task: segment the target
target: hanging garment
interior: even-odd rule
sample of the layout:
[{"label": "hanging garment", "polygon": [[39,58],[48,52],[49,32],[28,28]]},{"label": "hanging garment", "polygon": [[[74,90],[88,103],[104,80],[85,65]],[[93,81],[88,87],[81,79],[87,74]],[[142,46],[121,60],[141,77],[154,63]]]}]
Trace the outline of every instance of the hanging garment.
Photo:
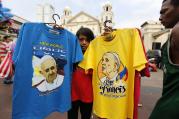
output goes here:
[{"label": "hanging garment", "polygon": [[3,42],[0,41],[0,58],[1,60],[6,56],[7,52],[7,43]]},{"label": "hanging garment", "polygon": [[[13,75],[12,62],[12,52],[10,48],[7,43],[4,42],[0,42],[0,79],[5,79],[3,78],[11,77]],[[8,80],[10,80],[9,78]]]},{"label": "hanging garment", "polygon": [[118,29],[111,34],[116,37],[111,41],[105,41],[105,36],[101,36],[92,41],[84,55],[84,60],[78,65],[85,69],[93,69],[93,77],[92,81],[94,98],[93,106],[94,112],[96,115],[102,118],[115,119],[120,119],[133,118],[134,96],[134,82],[135,70],[141,71],[145,67],[146,59],[143,50],[141,42],[140,37],[136,29]]},{"label": "hanging garment", "polygon": [[[140,97],[141,83],[141,77],[146,76],[146,77],[150,77],[150,74],[148,62],[145,64],[145,68],[139,72],[140,71],[135,71],[135,75],[134,90],[134,110],[133,119],[138,119],[138,105],[140,102]],[[141,38],[141,33],[139,29],[137,29],[139,33],[141,40],[141,42],[143,47],[143,51],[145,55],[147,62],[148,60],[148,58],[147,58],[145,49],[142,37]]]},{"label": "hanging garment", "polygon": [[19,37],[17,41],[16,46],[14,51],[13,60],[15,64],[15,71],[13,91],[13,100],[12,115],[12,119],[43,119],[50,113],[56,111],[61,112],[65,112],[69,110],[71,106],[71,76],[72,72],[73,64],[82,60],[83,55],[79,43],[77,39],[73,34],[68,31],[64,29],[53,29],[49,27],[42,23],[25,23],[22,27],[20,31]]},{"label": "hanging garment", "polygon": [[[0,79],[5,79],[3,78],[11,77],[13,75],[12,62],[12,57],[11,52],[8,52],[4,58],[3,59],[1,63],[0,64]],[[10,80],[9,78],[8,80]]]}]

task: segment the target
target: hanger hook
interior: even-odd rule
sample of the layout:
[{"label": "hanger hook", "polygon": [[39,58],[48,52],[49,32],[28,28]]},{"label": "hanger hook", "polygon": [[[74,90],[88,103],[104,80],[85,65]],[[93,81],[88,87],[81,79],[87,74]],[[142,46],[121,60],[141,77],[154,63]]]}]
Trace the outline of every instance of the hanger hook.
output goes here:
[{"label": "hanger hook", "polygon": [[[110,20],[106,20],[104,23],[104,31],[107,32],[112,32],[113,31],[112,26],[112,21]],[[107,25],[107,23],[108,23],[108,24]]]},{"label": "hanger hook", "polygon": [[112,26],[108,26],[107,23],[112,23],[112,21],[110,20],[106,20],[104,23],[104,27],[110,27]]},{"label": "hanger hook", "polygon": [[52,17],[55,22],[55,24],[57,24],[56,21],[57,22],[55,18],[56,15],[59,19],[60,21],[60,16],[57,14],[53,14],[53,16]]}]

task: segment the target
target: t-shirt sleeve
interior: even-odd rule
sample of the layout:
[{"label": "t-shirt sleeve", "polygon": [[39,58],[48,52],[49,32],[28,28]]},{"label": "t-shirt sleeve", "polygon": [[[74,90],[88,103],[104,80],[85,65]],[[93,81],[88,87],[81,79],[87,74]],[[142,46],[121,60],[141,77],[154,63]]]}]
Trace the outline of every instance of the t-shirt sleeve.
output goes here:
[{"label": "t-shirt sleeve", "polygon": [[75,63],[79,62],[83,59],[83,55],[80,44],[76,36],[75,38],[74,36],[75,40],[75,46],[73,50],[73,58],[72,62]]},{"label": "t-shirt sleeve", "polygon": [[138,32],[137,29],[134,29],[133,32],[134,40],[134,44],[132,45],[134,45],[133,49],[134,47],[133,52],[134,54],[133,57],[134,55],[133,60],[133,67],[138,71],[140,71],[145,68],[145,65],[147,62],[143,49],[142,43]]},{"label": "t-shirt sleeve", "polygon": [[94,60],[95,62],[94,57],[94,53],[95,55],[94,50],[92,43],[90,43],[84,55],[84,59],[80,62],[78,66],[79,66],[84,69],[86,70],[90,69],[94,69]]},{"label": "t-shirt sleeve", "polygon": [[21,27],[21,29],[20,29],[18,37],[16,43],[14,50],[12,59],[14,64],[18,63],[17,62],[19,53],[22,46],[21,44],[22,44],[23,31],[24,31],[25,24],[24,23]]}]

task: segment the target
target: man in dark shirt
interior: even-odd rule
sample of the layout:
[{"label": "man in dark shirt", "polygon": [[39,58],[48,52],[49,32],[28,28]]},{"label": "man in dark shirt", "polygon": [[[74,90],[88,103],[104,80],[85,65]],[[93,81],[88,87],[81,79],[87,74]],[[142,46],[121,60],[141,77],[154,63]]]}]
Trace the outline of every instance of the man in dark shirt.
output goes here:
[{"label": "man in dark shirt", "polygon": [[179,112],[178,114],[179,106],[179,0],[164,0],[162,4],[161,10],[160,13],[160,20],[163,25],[167,28],[171,28],[172,29],[171,34],[167,42],[163,45],[162,50],[162,56],[161,60],[163,65],[164,74],[163,85],[163,89],[162,96],[157,103],[152,113],[149,118],[150,119],[178,119],[179,117]]}]

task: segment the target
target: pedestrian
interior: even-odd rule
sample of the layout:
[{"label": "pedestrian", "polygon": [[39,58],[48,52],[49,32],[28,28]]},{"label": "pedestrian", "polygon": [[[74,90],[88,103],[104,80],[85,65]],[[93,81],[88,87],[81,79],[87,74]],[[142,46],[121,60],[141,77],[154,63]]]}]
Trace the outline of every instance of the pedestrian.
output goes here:
[{"label": "pedestrian", "polygon": [[163,69],[164,73],[163,84],[163,89],[161,98],[159,99],[154,108],[149,118],[150,119],[178,119],[179,117],[179,112],[178,114],[179,106],[179,54],[178,56],[179,50],[179,46],[178,48],[179,42],[179,0],[164,0],[160,11],[160,19],[159,19],[163,25],[167,28],[171,28],[171,34],[169,38],[163,46],[161,51],[162,53],[161,62],[162,60]]},{"label": "pedestrian", "polygon": [[[78,119],[78,112],[80,108],[81,119],[90,119],[91,117],[93,101],[92,84],[92,73],[89,72],[87,75],[85,72],[85,70],[77,66],[79,64],[75,64],[74,69],[72,83],[72,107],[68,112],[68,119]],[[76,35],[78,37],[83,53],[84,54],[86,50],[89,45],[90,41],[94,39],[94,35],[92,31],[88,28],[81,27],[77,32]]]}]

